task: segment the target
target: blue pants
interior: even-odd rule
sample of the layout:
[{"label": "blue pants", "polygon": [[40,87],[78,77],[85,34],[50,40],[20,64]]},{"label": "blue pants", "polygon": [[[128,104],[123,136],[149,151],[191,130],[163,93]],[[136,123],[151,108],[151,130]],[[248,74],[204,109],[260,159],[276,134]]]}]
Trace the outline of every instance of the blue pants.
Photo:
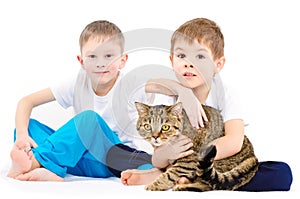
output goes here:
[{"label": "blue pants", "polygon": [[[260,162],[258,170],[252,179],[245,185],[239,188],[238,191],[249,191],[253,192],[264,191],[289,191],[293,180],[292,173],[289,165],[283,162],[266,161],[264,162]],[[107,163],[111,166],[110,169],[116,176],[120,176],[121,172],[127,169],[144,166],[141,164],[149,165],[151,162],[151,156],[140,151],[135,150],[127,146],[120,144],[114,146],[108,151],[107,158]]]},{"label": "blue pants", "polygon": [[254,176],[249,183],[246,184],[238,189],[240,191],[251,191],[255,192],[262,191],[286,191],[290,190],[290,187],[293,181],[292,172],[288,164],[284,163],[285,162],[269,161],[264,161],[266,162],[261,162],[260,161],[258,170]]},{"label": "blue pants", "polygon": [[80,176],[95,177],[109,177],[114,176],[113,174],[106,165],[106,152],[113,146],[121,143],[116,133],[112,131],[101,117],[93,111],[84,111],[73,118],[56,131],[44,125],[33,119],[30,120],[28,130],[30,135],[38,145],[38,147],[32,149],[34,156],[42,166],[61,177],[65,177],[67,173]]},{"label": "blue pants", "polygon": [[107,151],[106,162],[109,169],[115,176],[119,177],[121,176],[121,172],[128,169],[132,169],[147,170],[151,168],[153,168],[152,161],[152,156],[144,151],[140,151],[130,147],[123,144],[117,144],[113,146],[112,146],[108,152]]}]

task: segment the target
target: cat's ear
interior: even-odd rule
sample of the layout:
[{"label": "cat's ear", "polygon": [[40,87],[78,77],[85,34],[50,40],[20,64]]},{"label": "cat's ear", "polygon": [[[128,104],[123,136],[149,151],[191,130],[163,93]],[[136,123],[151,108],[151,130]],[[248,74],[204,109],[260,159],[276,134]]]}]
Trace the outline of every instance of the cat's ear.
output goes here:
[{"label": "cat's ear", "polygon": [[135,102],[135,105],[138,112],[138,115],[141,116],[147,113],[148,112],[150,107],[147,105],[143,103],[139,102]]},{"label": "cat's ear", "polygon": [[182,108],[183,110],[182,104],[183,103],[179,102],[175,104],[170,106],[171,107],[167,110],[171,111],[169,112],[177,116],[181,116],[182,114]]}]

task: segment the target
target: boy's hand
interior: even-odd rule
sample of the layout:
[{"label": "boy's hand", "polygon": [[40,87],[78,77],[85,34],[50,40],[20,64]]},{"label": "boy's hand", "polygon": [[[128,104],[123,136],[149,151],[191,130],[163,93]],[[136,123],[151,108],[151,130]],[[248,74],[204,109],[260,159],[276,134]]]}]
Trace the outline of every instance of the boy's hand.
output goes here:
[{"label": "boy's hand", "polygon": [[190,89],[180,89],[178,92],[178,99],[182,104],[183,108],[186,112],[189,119],[193,127],[197,128],[202,127],[204,127],[204,125],[203,118],[204,120],[204,121],[208,121],[207,117],[203,108],[201,104],[197,98],[195,96],[192,90]]},{"label": "boy's hand", "polygon": [[189,138],[181,134],[178,138],[172,141],[160,146],[154,150],[154,152],[152,158],[153,164],[154,166],[159,168],[163,168],[169,165],[170,161],[172,161],[189,155],[193,153],[193,152],[194,151],[189,149],[193,146],[193,144]]},{"label": "boy's hand", "polygon": [[19,149],[25,150],[29,150],[31,148],[36,148],[37,146],[36,142],[29,136],[27,135],[23,135],[21,136],[17,136],[16,140],[14,144],[14,146],[18,148]]}]

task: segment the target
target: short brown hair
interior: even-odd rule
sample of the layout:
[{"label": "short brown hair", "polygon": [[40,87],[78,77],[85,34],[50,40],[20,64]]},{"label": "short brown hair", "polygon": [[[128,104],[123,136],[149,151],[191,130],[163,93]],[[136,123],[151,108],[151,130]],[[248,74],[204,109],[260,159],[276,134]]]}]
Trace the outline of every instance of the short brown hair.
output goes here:
[{"label": "short brown hair", "polygon": [[214,60],[224,56],[224,38],[220,28],[215,22],[205,18],[196,18],[189,21],[188,21],[183,24],[173,33],[171,41],[171,51],[173,54],[174,47],[174,43],[175,43],[177,39],[184,39],[189,41],[190,42],[194,42],[194,40],[197,40],[199,44],[203,44],[210,48]]},{"label": "short brown hair", "polygon": [[81,51],[83,46],[91,37],[94,38],[99,38],[99,41],[108,39],[114,37],[120,44],[122,52],[123,54],[124,48],[124,37],[120,29],[114,23],[104,20],[98,20],[93,22],[92,22],[86,26],[80,35],[79,42],[80,47],[80,51]]}]

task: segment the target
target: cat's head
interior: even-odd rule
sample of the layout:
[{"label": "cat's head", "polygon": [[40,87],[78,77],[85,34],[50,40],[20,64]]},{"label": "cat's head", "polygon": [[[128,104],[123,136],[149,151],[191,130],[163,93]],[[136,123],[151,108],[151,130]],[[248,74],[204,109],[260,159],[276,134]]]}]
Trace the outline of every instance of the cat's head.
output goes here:
[{"label": "cat's head", "polygon": [[143,138],[155,147],[159,146],[176,138],[181,133],[182,129],[182,104],[179,102],[171,106],[161,105],[150,106],[139,102],[135,102],[139,117],[137,121],[137,125],[136,126],[139,133]]}]

